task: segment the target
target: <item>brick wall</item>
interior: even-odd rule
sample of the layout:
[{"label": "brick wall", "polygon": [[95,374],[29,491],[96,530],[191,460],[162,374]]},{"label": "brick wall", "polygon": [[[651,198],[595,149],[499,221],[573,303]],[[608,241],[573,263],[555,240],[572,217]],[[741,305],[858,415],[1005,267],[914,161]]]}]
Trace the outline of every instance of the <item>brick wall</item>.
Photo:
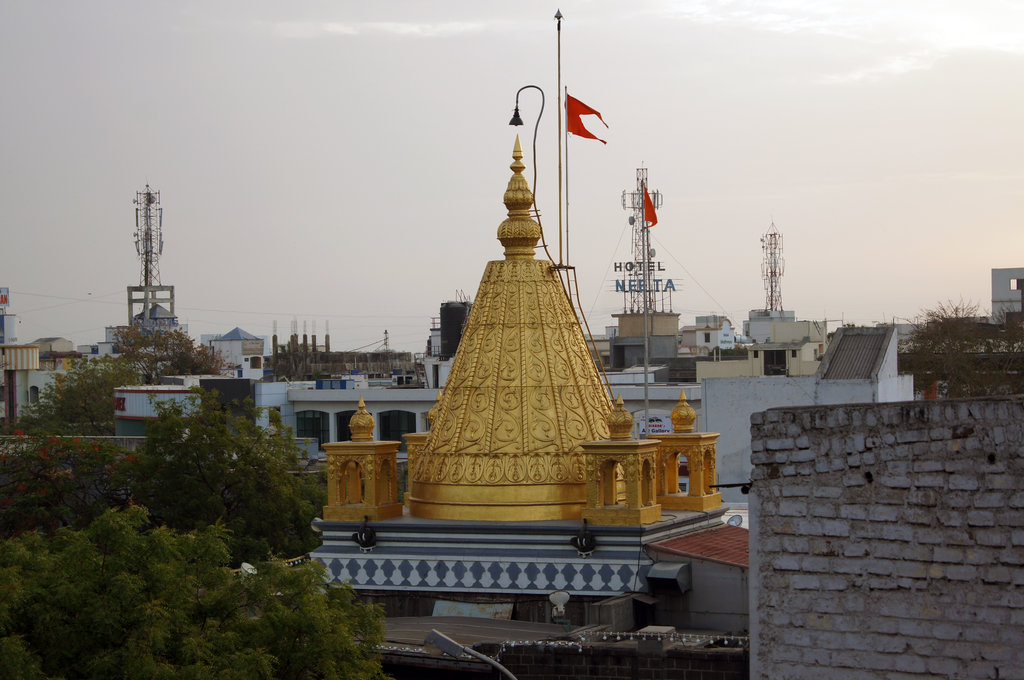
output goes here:
[{"label": "brick wall", "polygon": [[751,678],[782,678],[1024,678],[1024,398],[1006,398],[776,409],[752,415],[751,567]]},{"label": "brick wall", "polygon": [[477,644],[475,649],[496,659],[520,680],[630,680],[744,680],[748,677],[748,651],[744,649],[694,649],[672,646],[663,647],[653,640],[644,643],[626,642],[615,644],[592,644],[557,646],[524,644],[502,650],[498,645]]}]

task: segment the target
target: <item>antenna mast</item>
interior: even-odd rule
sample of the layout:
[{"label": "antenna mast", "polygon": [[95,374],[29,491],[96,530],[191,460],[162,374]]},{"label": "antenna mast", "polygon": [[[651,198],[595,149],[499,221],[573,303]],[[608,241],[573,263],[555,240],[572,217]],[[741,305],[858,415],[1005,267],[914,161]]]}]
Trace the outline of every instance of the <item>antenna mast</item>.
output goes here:
[{"label": "antenna mast", "polygon": [[159,191],[155,191],[147,184],[144,190],[137,192],[134,200],[136,216],[135,246],[140,262],[140,285],[128,287],[128,324],[148,329],[179,328],[174,308],[174,287],[161,285],[159,265],[159,259],[163,249],[162,224],[162,210]]},{"label": "antenna mast", "polygon": [[[665,291],[660,290],[661,279],[655,279],[654,264],[649,261],[652,256],[648,243],[648,235],[643,213],[643,189],[647,181],[647,168],[638,168],[636,172],[637,183],[634,191],[625,190],[622,194],[622,206],[624,210],[631,211],[629,222],[632,226],[633,246],[633,262],[625,263],[625,271],[626,284],[624,294],[624,313],[642,313],[646,310],[653,312],[665,312]],[[662,206],[663,197],[660,192],[647,187],[656,211]],[[669,311],[671,311],[671,302],[669,298]]]},{"label": "antenna mast", "polygon": [[785,263],[782,255],[783,247],[783,237],[772,221],[769,231],[762,236],[761,240],[764,257],[762,265],[762,277],[766,293],[765,310],[770,311],[782,311],[781,280],[784,273]]},{"label": "antenna mast", "polygon": [[143,191],[138,192],[135,200],[136,208],[136,221],[135,244],[141,263],[140,286],[149,286],[160,285],[159,257],[162,253],[163,246],[162,231],[162,208],[160,204],[160,191],[153,192],[148,184]]}]

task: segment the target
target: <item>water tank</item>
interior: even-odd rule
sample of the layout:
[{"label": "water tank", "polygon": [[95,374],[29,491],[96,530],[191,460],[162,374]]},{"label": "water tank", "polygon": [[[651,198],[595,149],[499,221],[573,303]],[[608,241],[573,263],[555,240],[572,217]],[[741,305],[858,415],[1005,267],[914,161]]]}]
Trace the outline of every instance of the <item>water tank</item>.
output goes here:
[{"label": "water tank", "polygon": [[440,350],[440,358],[445,359],[453,357],[461,339],[462,332],[472,303],[454,301],[443,303],[440,309],[440,333],[441,337]]}]

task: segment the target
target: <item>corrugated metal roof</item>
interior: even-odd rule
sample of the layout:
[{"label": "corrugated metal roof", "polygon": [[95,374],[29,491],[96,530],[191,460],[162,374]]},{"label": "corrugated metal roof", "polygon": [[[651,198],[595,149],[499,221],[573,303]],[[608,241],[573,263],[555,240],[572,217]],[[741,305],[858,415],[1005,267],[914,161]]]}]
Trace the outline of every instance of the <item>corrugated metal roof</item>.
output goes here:
[{"label": "corrugated metal roof", "polygon": [[725,563],[745,567],[749,567],[749,531],[744,528],[728,525],[723,525],[709,530],[697,532],[655,543],[650,546],[657,551]]},{"label": "corrugated metal roof", "polygon": [[881,328],[842,328],[831,344],[825,358],[823,378],[832,380],[869,379],[873,377],[880,366],[882,359],[889,344],[892,327]]}]

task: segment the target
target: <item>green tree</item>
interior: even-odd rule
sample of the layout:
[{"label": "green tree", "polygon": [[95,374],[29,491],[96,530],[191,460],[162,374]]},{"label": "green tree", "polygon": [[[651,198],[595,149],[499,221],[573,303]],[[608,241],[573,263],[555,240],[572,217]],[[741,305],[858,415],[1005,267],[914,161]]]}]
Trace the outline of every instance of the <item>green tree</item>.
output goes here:
[{"label": "green tree", "polygon": [[51,535],[63,526],[84,527],[107,508],[125,506],[129,500],[125,486],[136,458],[110,443],[79,438],[49,436],[41,437],[20,435],[0,439],[0,537],[8,537],[35,530]]},{"label": "green tree", "polygon": [[57,374],[54,380],[41,390],[39,400],[28,408],[19,419],[19,427],[26,431],[38,431],[48,434],[93,435],[109,436],[115,434],[114,421],[114,389],[121,386],[138,384],[140,377],[131,365],[114,357],[103,357],[95,360],[77,362],[65,374]]},{"label": "green tree", "polygon": [[248,403],[228,408],[218,402],[215,394],[196,389],[186,402],[157,404],[158,419],[148,424],[146,444],[138,451],[139,463],[130,487],[134,498],[149,509],[155,521],[178,530],[189,530],[219,523],[231,532],[228,540],[233,562],[262,560],[271,555],[290,557],[302,554],[317,546],[320,540],[309,524],[325,501],[324,490],[311,475],[299,473],[299,450],[289,432],[280,432],[278,418],[269,430],[256,422],[261,411]]},{"label": "green tree", "polygon": [[140,377],[145,384],[156,384],[163,375],[199,375],[220,373],[224,362],[219,352],[207,346],[197,344],[182,330],[161,330],[157,331],[125,326],[118,329],[114,335],[114,341],[121,359],[127,363]]},{"label": "green tree", "polygon": [[379,609],[357,603],[350,587],[325,587],[323,569],[313,562],[291,567],[276,563],[258,563],[255,568],[235,573],[225,566],[229,555],[223,527],[210,527],[183,535],[163,527],[146,531],[149,521],[143,508],[130,508],[122,512],[108,511],[84,530],[63,529],[53,540],[34,533],[0,543],[0,678],[110,679],[115,678],[194,678],[357,679],[377,677],[380,673],[377,650],[382,640],[382,624]]},{"label": "green tree", "polygon": [[1018,322],[991,323],[979,313],[978,304],[961,301],[940,303],[933,309],[926,310],[919,316],[909,337],[901,348],[902,368],[914,374],[915,389],[942,397],[965,397],[1024,393],[1024,325]]}]

